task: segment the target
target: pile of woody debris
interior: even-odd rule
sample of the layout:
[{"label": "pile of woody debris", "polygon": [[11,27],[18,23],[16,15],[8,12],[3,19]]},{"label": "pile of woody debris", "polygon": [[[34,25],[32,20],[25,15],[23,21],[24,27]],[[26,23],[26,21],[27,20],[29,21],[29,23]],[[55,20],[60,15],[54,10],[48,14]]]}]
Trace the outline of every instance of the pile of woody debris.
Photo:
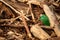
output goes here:
[{"label": "pile of woody debris", "polygon": [[[60,38],[60,28],[59,23],[60,25],[60,0],[0,0],[0,40],[59,40]],[[45,23],[49,24],[48,23],[48,21],[44,22],[41,21],[43,20],[38,20],[40,19],[40,15],[42,15],[43,14],[48,17],[48,18],[50,25],[49,26],[44,24]],[[45,20],[42,21],[44,21],[46,20],[43,18],[41,18]],[[46,16],[45,18],[47,19]]]}]

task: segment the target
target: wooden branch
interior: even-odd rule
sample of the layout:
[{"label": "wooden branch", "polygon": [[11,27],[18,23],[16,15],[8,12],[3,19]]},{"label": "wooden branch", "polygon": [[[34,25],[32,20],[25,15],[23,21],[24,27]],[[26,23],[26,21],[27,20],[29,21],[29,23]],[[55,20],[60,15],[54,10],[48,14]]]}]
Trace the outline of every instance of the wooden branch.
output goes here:
[{"label": "wooden branch", "polygon": [[41,40],[44,40],[50,38],[50,37],[41,27],[37,25],[33,25],[30,30],[33,35]]},{"label": "wooden branch", "polygon": [[50,26],[53,27],[55,32],[57,36],[60,36],[60,30],[59,26],[60,28],[57,18],[56,20],[56,16],[54,14],[46,4],[44,4],[43,7],[43,9],[45,13],[48,17],[50,22]]},{"label": "wooden branch", "polygon": [[31,4],[29,4],[29,6],[32,17],[33,22],[35,22],[34,13],[33,15]]},{"label": "wooden branch", "polygon": [[21,14],[20,14],[22,18],[22,20],[24,24],[24,26],[26,30],[29,37],[32,38],[32,36],[30,32],[27,24],[23,14],[23,11],[21,11]]}]

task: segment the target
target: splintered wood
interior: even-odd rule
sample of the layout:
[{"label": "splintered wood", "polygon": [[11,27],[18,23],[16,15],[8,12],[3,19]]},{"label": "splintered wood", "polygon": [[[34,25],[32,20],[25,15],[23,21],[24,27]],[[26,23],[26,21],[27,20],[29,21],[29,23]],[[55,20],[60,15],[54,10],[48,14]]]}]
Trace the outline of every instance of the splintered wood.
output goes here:
[{"label": "splintered wood", "polygon": [[[0,0],[0,39],[3,40],[57,40],[58,39],[59,40],[60,38],[60,0]],[[49,22],[45,19],[48,19],[43,17],[47,16],[50,23],[50,26],[45,25],[43,22],[47,23],[46,22],[48,23]],[[41,18],[41,17],[42,17],[42,21]],[[41,15],[43,16],[39,16]]]}]

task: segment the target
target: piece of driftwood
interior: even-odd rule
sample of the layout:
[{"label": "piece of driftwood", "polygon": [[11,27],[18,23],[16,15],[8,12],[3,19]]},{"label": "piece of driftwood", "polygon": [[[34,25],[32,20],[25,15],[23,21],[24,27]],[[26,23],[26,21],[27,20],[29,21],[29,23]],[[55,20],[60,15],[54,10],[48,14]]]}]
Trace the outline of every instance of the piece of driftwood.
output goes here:
[{"label": "piece of driftwood", "polygon": [[42,40],[44,40],[50,38],[50,37],[41,27],[37,25],[33,25],[30,30],[33,35],[38,38]]},{"label": "piece of driftwood", "polygon": [[57,18],[56,20],[56,16],[54,14],[46,4],[44,4],[43,7],[43,9],[45,13],[48,17],[50,22],[50,26],[53,27],[55,32],[57,36],[60,36],[60,28]]}]

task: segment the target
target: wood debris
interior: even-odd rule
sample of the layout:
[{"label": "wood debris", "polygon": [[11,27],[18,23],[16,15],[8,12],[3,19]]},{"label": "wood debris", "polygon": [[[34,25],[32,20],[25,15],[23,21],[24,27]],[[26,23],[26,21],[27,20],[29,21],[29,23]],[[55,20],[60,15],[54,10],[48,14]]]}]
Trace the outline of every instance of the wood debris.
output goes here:
[{"label": "wood debris", "polygon": [[34,36],[42,40],[45,40],[51,37],[42,29],[42,28],[37,25],[35,25],[31,27],[31,31]]},{"label": "wood debris", "polygon": [[[60,34],[60,0],[0,0],[0,33],[1,35],[0,36],[1,40],[57,40],[58,39],[59,40]],[[48,22],[48,20],[50,24],[49,25],[51,26],[48,26]],[[47,25],[45,25],[46,23]]]}]

